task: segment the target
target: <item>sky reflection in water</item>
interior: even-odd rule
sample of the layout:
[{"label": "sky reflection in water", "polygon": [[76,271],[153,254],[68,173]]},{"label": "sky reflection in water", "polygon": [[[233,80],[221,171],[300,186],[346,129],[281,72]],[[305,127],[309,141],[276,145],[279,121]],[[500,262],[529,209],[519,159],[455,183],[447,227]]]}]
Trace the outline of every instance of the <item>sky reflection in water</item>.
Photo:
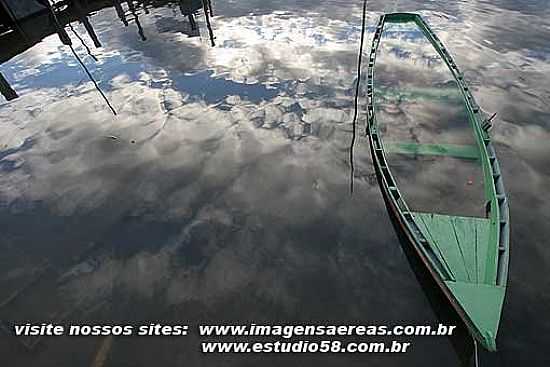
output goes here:
[{"label": "sky reflection in water", "polygon": [[389,164],[408,205],[415,211],[470,216],[485,216],[485,202],[483,186],[483,176],[479,160],[456,158],[448,154],[438,155],[405,154],[399,147],[415,147],[433,145],[440,147],[459,147],[477,151],[476,143],[468,118],[462,95],[448,67],[414,22],[402,23],[388,23],[384,30],[377,58],[375,93],[377,114]]},{"label": "sky reflection in water", "polygon": [[[41,283],[1,310],[6,319],[124,321],[156,320],[290,322],[432,323],[436,319],[400,248],[383,205],[364,138],[358,140],[355,151],[356,179],[354,196],[349,197],[348,183],[354,74],[360,30],[360,4],[341,1],[214,2],[213,26],[216,46],[212,48],[203,15],[197,16],[200,37],[188,37],[191,26],[175,4],[138,13],[145,42],[132,19],[126,29],[113,7],[102,9],[90,18],[104,47],[92,50],[99,60],[96,64],[75,39],[75,47],[119,114],[112,115],[67,48],[53,35],[0,66],[0,70],[21,97],[0,105],[0,218],[2,222],[0,286],[7,295],[41,273]],[[549,311],[548,280],[540,277],[550,263],[550,252],[545,245],[550,199],[545,189],[548,185],[550,72],[548,63],[550,28],[547,6],[542,1],[521,5],[511,1],[429,2],[399,1],[399,11],[420,11],[449,49],[473,86],[475,97],[486,110],[499,113],[493,132],[511,202],[513,230],[510,287],[500,332],[498,355],[486,357],[484,365],[512,365],[528,358],[532,365],[544,365],[549,321],[539,317]],[[195,336],[185,340],[134,339],[115,341],[110,359],[112,365],[199,365],[211,362],[197,352]],[[448,339],[418,339],[407,356],[299,356],[262,359],[262,363],[325,364],[343,363],[399,366],[440,364],[459,365]],[[89,364],[97,340],[46,340],[37,355],[15,352],[14,346],[0,342],[1,355],[8,355],[12,366],[55,366]],[[395,10],[384,1],[369,2],[369,31],[381,12]],[[211,357],[213,364],[223,359],[232,365],[261,361],[257,356]],[[388,83],[411,75],[405,62]],[[401,48],[396,33],[394,58],[411,56]],[[72,23],[83,36],[83,26]]]}]

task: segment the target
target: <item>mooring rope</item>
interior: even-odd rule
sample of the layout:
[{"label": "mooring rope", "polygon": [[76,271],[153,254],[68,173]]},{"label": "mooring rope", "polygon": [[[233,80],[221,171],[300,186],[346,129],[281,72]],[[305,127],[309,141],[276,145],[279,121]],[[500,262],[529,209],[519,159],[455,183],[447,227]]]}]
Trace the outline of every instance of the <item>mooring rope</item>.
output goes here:
[{"label": "mooring rope", "polygon": [[90,57],[94,59],[94,61],[98,62],[98,61],[97,57],[93,54],[88,46],[85,42],[83,38],[77,33],[75,29],[69,21],[68,26],[69,28],[72,32],[80,41],[82,45],[85,49]]},{"label": "mooring rope", "polygon": [[350,193],[353,194],[354,173],[355,169],[354,164],[354,159],[353,152],[356,139],[356,127],[358,114],[360,85],[361,79],[362,58],[364,41],[366,26],[367,0],[363,0],[362,19],[361,34],[359,51],[357,69],[357,79],[355,92],[354,107],[354,114],[352,124],[352,140],[351,140],[349,157],[350,161]]},{"label": "mooring rope", "polygon": [[[49,0],[36,0],[41,4],[47,7],[51,15],[59,35],[61,41],[69,47],[72,53],[86,73],[89,78],[93,83],[96,89],[103,98],[113,114],[117,116],[117,113],[106,96],[101,89],[95,79],[81,59],[76,52],[72,44],[72,42],[65,30],[64,26],[60,23],[54,10]],[[69,21],[69,26],[72,27],[70,23]]]},{"label": "mooring rope", "polygon": [[479,367],[479,362],[478,349],[478,345],[476,339],[472,337],[473,338],[474,346],[474,359],[475,367]]},{"label": "mooring rope", "polygon": [[96,89],[103,98],[106,103],[114,115],[118,115],[116,111],[106,96],[103,92],[93,76],[88,69],[81,59],[75,51],[72,45],[68,45],[74,56],[78,61],[81,66],[87,75],[94,85]]}]

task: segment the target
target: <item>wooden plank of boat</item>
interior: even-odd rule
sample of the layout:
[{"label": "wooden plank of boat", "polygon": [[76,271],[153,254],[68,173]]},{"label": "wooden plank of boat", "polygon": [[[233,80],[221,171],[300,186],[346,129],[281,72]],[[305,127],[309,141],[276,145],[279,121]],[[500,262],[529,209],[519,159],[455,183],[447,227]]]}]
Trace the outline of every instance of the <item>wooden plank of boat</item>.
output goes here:
[{"label": "wooden plank of boat", "polygon": [[[496,337],[506,289],[509,255],[509,210],[498,162],[488,131],[491,122],[476,103],[458,67],[444,46],[420,15],[409,13],[393,13],[382,15],[375,30],[369,60],[367,94],[368,104],[367,127],[373,161],[382,193],[415,251],[475,339],[489,351],[496,351]],[[375,111],[374,74],[377,51],[386,23],[399,23],[414,22],[433,46],[449,68],[461,92],[476,143],[473,147],[442,145],[384,144],[381,137]],[[400,153],[444,155],[459,159],[475,159],[480,161],[483,177],[487,216],[482,218],[415,212],[410,210],[405,199],[401,194],[386,158],[386,153],[391,151]]]}]

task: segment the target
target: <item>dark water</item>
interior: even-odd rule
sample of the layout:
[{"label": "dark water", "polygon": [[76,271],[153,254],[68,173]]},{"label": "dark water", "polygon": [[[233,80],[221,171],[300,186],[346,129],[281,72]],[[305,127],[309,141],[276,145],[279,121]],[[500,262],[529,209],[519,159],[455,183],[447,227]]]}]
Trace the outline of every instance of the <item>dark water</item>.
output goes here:
[{"label": "dark water", "polygon": [[[25,23],[29,47],[21,39],[2,43],[0,71],[20,97],[0,104],[0,250],[1,319],[14,321],[137,322],[280,322],[418,324],[437,324],[440,311],[420,285],[391,225],[375,178],[365,137],[359,137],[355,149],[355,192],[349,196],[349,148],[356,64],[361,24],[361,1],[243,1],[212,2],[211,35],[201,2],[175,2],[151,1],[146,13],[141,4],[122,3],[122,14],[108,1],[90,1],[91,23],[102,47],[95,48],[83,25],[72,19],[74,28],[97,58],[96,63],[67,26],[75,49],[116,111],[114,116],[67,46],[62,45],[46,16]],[[550,319],[548,230],[550,197],[546,190],[549,185],[550,11],[547,1],[369,2],[367,46],[380,13],[386,11],[419,11],[451,51],[484,110],[499,113],[492,131],[510,198],[512,221],[512,254],[508,292],[497,343],[500,352],[481,355],[481,366],[515,366],[522,362],[541,367],[549,364]],[[185,338],[123,338],[114,340],[105,366],[141,366],[280,365],[459,366],[464,358],[449,338],[415,338],[413,348],[405,355],[201,355],[196,332]],[[0,358],[8,366],[92,366],[101,338],[44,338],[29,352],[13,338],[1,334]],[[23,289],[16,298],[3,304],[13,292]]]}]

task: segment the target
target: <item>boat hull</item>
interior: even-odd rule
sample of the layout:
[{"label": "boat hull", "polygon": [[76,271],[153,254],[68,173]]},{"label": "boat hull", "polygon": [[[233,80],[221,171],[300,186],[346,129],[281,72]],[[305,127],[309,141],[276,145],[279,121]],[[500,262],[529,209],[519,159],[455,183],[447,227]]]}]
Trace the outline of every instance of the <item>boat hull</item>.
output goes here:
[{"label": "boat hull", "polygon": [[[455,63],[437,37],[419,15],[406,13],[382,14],[374,35],[369,64],[367,96],[368,100],[367,130],[371,152],[378,182],[387,207],[408,243],[436,283],[451,306],[467,327],[471,335],[489,351],[496,351],[496,335],[504,298],[507,276],[509,253],[509,211],[497,159],[487,131],[490,123],[483,115],[475,101]],[[404,198],[401,194],[387,162],[383,143],[378,131],[374,106],[374,69],[377,50],[381,40],[386,20],[394,23],[415,22],[429,40],[448,66],[461,90],[469,115],[469,119],[478,145],[479,155],[484,175],[484,184],[487,201],[487,218],[468,218],[439,215],[435,213],[416,213],[410,210]],[[484,239],[488,248],[487,268],[475,269],[475,274],[481,273],[481,280],[472,281],[459,278],[448,263],[449,255],[441,253],[441,247],[438,242],[453,242],[440,236],[436,241],[424,219],[428,214],[427,219],[438,220],[455,230],[456,222],[468,229],[479,220],[485,227],[488,234]],[[466,236],[464,242],[475,239],[476,243],[475,258],[477,267],[477,226],[475,237]],[[469,266],[462,257],[464,267]],[[457,236],[456,245],[461,246]]]}]

